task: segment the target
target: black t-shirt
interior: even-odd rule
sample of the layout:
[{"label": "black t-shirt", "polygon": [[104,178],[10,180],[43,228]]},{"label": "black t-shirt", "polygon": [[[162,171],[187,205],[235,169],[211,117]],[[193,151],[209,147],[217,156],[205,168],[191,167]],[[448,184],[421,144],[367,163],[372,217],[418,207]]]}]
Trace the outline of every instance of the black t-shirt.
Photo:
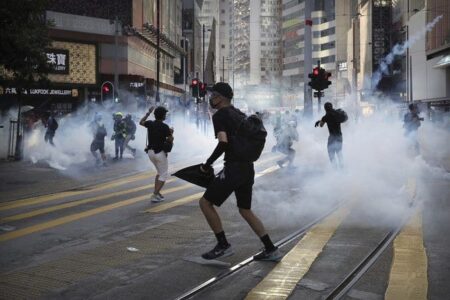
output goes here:
[{"label": "black t-shirt", "polygon": [[[225,131],[229,142],[232,136],[234,136],[239,124],[237,120],[241,117],[245,117],[245,114],[233,106],[227,106],[229,107],[224,107],[218,110],[212,117],[216,139],[218,132]],[[239,161],[233,153],[231,147],[227,147],[225,154],[224,161]]]},{"label": "black t-shirt", "polygon": [[156,120],[154,121],[149,120],[144,123],[144,125],[148,130],[148,150],[152,150],[156,153],[160,153],[163,149],[163,145],[166,140],[171,134],[169,126],[161,121]]},{"label": "black t-shirt", "polygon": [[329,132],[330,135],[333,136],[342,136],[341,127],[341,123],[336,120],[338,120],[336,114],[335,110],[330,110],[332,111],[327,112],[325,116],[322,118],[322,122],[325,122],[327,125]]}]

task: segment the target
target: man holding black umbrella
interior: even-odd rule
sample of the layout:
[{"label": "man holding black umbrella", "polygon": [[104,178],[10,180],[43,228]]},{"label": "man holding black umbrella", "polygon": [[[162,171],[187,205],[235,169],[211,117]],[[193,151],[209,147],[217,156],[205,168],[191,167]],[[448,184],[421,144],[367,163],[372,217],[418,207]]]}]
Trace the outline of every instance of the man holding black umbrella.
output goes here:
[{"label": "man holding black umbrella", "polygon": [[230,141],[234,138],[239,126],[238,120],[243,120],[247,116],[230,104],[233,97],[233,92],[230,86],[226,83],[222,82],[217,82],[212,88],[209,100],[210,105],[213,109],[217,109],[212,118],[216,137],[218,139],[218,143],[214,151],[204,164],[200,167],[203,172],[208,172],[212,164],[225,152],[225,161],[223,170],[218,173],[200,200],[200,207],[217,239],[217,245],[211,250],[202,255],[203,259],[211,260],[217,258],[229,256],[234,254],[226,238],[220,218],[214,206],[219,207],[234,191],[237,201],[237,205],[242,216],[261,240],[265,247],[263,251],[254,257],[255,260],[262,260],[279,261],[281,258],[281,254],[276,246],[273,244],[262,223],[256,215],[251,211],[252,190],[255,175],[253,161],[246,161],[237,155],[230,145]]}]

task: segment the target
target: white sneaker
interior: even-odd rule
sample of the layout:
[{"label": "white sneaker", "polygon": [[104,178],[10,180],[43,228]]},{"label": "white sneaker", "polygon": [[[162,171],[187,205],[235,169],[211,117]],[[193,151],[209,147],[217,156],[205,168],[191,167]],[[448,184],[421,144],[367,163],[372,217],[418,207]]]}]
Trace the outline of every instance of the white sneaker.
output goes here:
[{"label": "white sneaker", "polygon": [[159,198],[158,195],[152,194],[151,198],[151,202],[154,203],[158,203],[164,201],[164,199]]},{"label": "white sneaker", "polygon": [[161,201],[164,201],[165,199],[165,197],[160,193],[158,193],[157,196]]}]

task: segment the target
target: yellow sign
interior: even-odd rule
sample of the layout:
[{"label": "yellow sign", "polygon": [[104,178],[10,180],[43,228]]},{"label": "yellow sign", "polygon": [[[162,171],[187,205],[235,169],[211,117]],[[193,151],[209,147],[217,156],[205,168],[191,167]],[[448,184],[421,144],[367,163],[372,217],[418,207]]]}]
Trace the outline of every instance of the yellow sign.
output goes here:
[{"label": "yellow sign", "polygon": [[74,43],[68,42],[55,41],[51,44],[53,48],[68,50],[69,56],[69,74],[49,74],[48,77],[51,82],[64,83],[89,84],[96,84],[97,70],[96,49],[95,45],[91,44]]}]

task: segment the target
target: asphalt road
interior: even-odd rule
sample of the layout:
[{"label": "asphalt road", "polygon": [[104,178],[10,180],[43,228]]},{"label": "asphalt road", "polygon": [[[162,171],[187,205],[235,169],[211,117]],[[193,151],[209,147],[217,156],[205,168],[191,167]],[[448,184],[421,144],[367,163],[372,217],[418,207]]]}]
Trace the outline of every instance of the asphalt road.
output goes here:
[{"label": "asphalt road", "polygon": [[[215,245],[215,239],[197,206],[202,189],[172,177],[164,188],[165,202],[156,204],[149,203],[154,172],[143,172],[78,189],[0,203],[0,226],[9,226],[10,231],[0,231],[0,299],[36,298],[73,299],[174,299],[195,286],[225,271],[223,268],[198,264],[190,261]],[[261,295],[283,295],[291,299],[320,299],[339,283],[396,222],[399,215],[397,210],[381,210],[378,203],[360,201],[366,197],[355,192],[349,200],[334,194],[333,202],[307,197],[308,186],[302,178],[320,178],[323,170],[303,166],[293,170],[281,169],[276,165],[277,155],[267,152],[256,165],[257,176],[253,203],[254,211],[260,216],[274,241],[278,241],[328,211],[337,203],[346,203],[306,234],[293,241],[281,250],[287,254],[281,263],[255,262],[194,297],[200,299],[260,299]],[[405,264],[417,268],[425,278],[415,295],[427,295],[428,299],[443,299],[450,294],[449,279],[450,240],[447,233],[450,228],[449,211],[450,184],[448,180],[436,178],[417,179],[411,195],[418,203],[417,216],[422,222],[408,225],[420,234],[403,233],[414,239],[411,245],[421,245],[426,258],[425,263],[411,262]],[[398,294],[401,290],[393,278],[408,279],[405,275],[393,275],[401,246],[401,242],[393,243],[347,295],[347,299],[388,299],[388,291]],[[223,260],[234,265],[257,253],[263,245],[240,216],[235,205],[235,200],[232,196],[219,210],[228,237],[236,254]]]}]

